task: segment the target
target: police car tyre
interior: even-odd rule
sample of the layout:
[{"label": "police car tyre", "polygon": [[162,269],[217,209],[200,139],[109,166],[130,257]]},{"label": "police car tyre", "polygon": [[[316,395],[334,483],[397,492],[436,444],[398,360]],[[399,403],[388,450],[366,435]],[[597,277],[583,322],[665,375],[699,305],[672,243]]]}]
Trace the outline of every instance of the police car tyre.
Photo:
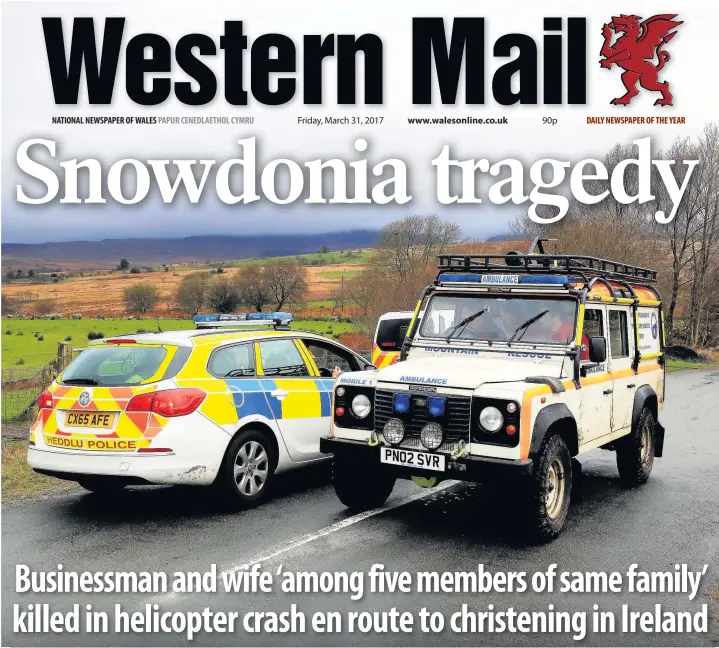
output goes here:
[{"label": "police car tyre", "polygon": [[535,461],[534,475],[525,496],[527,533],[529,541],[539,543],[547,542],[558,536],[564,526],[570,503],[572,488],[572,457],[564,440],[557,433],[544,440],[539,456]]},{"label": "police car tyre", "polygon": [[77,483],[83,488],[93,493],[109,495],[118,494],[124,490],[125,484],[110,476],[88,476],[77,480]]},{"label": "police car tyre", "polygon": [[624,487],[631,487],[641,485],[647,481],[652,471],[655,451],[655,420],[651,411],[645,407],[642,411],[636,428],[629,434],[617,440],[615,444],[617,459],[617,465],[621,482]]},{"label": "police car tyre", "polygon": [[253,428],[247,428],[234,437],[228,448],[215,484],[234,502],[245,507],[258,504],[265,500],[271,488],[277,463],[277,459],[273,444],[264,431]]},{"label": "police car tyre", "polygon": [[364,511],[382,506],[390,495],[397,479],[384,468],[361,463],[354,460],[344,460],[340,457],[335,456],[332,465],[332,479],[336,494],[340,501],[347,507],[353,511]]}]

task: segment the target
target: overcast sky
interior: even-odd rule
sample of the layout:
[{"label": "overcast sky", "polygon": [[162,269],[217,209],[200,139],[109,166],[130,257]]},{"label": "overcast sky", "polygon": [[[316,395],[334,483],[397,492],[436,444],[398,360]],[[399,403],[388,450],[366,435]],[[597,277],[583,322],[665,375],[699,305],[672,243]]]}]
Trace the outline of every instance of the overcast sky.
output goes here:
[{"label": "overcast sky", "polygon": [[[645,18],[658,11],[655,1],[580,2],[576,0],[487,2],[416,0],[410,3],[379,1],[326,1],[266,0],[262,2],[226,2],[4,2],[2,20],[2,241],[15,242],[228,233],[315,232],[377,226],[408,213],[436,213],[459,222],[468,235],[483,236],[506,231],[510,219],[526,211],[529,204],[501,208],[486,201],[478,206],[441,206],[436,200],[432,160],[446,143],[460,159],[487,157],[491,161],[517,157],[528,165],[543,157],[573,161],[603,155],[611,145],[651,134],[655,148],[667,147],[675,137],[698,136],[706,122],[716,118],[719,105],[716,84],[705,77],[713,59],[719,8],[714,1],[685,0],[675,6],[684,22],[667,48],[672,57],[659,78],[670,81],[675,100],[673,107],[652,107],[659,94],[642,91],[629,107],[610,107],[609,100],[623,93],[619,69],[600,69],[601,26],[613,15],[631,10]],[[55,106],[40,21],[42,16],[126,17],[124,43],[139,32],[158,32],[174,43],[187,32],[203,32],[219,42],[224,20],[243,20],[249,41],[266,32],[281,32],[293,38],[301,61],[302,34],[376,32],[384,43],[384,106],[346,108],[334,105],[336,86],[334,61],[325,62],[324,106],[303,106],[300,91],[291,104],[270,109],[252,100],[246,109],[227,105],[222,94],[222,56],[203,58],[216,73],[220,84],[216,99],[206,107],[188,108],[173,98],[154,108],[139,108],[125,96],[124,56],[120,62],[112,107],[90,107],[83,93],[79,106]],[[412,202],[403,206],[274,205],[266,201],[245,206],[225,206],[214,197],[214,183],[207,186],[205,198],[196,206],[180,199],[168,207],[154,197],[132,208],[114,204],[25,206],[15,202],[16,184],[29,182],[14,162],[19,143],[34,137],[54,139],[59,147],[55,167],[64,159],[99,158],[106,168],[118,159],[225,159],[237,156],[237,139],[257,136],[261,161],[287,156],[299,162],[319,158],[358,159],[352,145],[359,135],[368,139],[370,164],[395,156],[408,162]],[[494,39],[509,31],[532,34],[540,48],[544,16],[587,16],[588,106],[498,106],[491,97],[491,74],[499,64],[489,55]],[[487,44],[486,105],[480,106],[411,106],[411,20],[413,16],[485,16]],[[51,125],[53,115],[254,116],[252,126],[123,126]],[[685,126],[587,126],[587,115],[674,115],[687,117]],[[509,117],[509,126],[410,126],[406,117],[445,116]],[[382,115],[385,123],[371,127],[297,125],[297,116],[342,116]],[[559,119],[556,126],[541,125],[545,115]],[[187,79],[178,68],[173,79]]]}]

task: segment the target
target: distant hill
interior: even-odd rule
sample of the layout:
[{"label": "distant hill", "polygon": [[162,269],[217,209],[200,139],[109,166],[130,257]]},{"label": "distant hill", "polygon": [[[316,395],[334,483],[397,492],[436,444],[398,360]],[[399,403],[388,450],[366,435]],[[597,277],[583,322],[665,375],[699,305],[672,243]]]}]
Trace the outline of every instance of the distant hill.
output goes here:
[{"label": "distant hill", "polygon": [[180,238],[149,238],[107,239],[99,241],[78,241],[25,244],[10,243],[2,245],[2,262],[5,269],[52,267],[64,270],[73,269],[107,269],[116,267],[122,258],[127,258],[133,266],[151,266],[165,263],[171,264],[282,256],[316,252],[325,245],[330,251],[371,247],[377,237],[377,230],[350,230],[341,232],[305,234],[230,236],[211,235]]}]

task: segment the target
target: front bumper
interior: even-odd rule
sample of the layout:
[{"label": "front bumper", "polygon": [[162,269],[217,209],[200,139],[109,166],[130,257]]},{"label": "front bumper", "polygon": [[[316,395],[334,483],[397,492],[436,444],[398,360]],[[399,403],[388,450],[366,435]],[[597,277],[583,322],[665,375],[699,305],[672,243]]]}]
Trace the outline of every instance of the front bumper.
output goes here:
[{"label": "front bumper", "polygon": [[[433,477],[473,482],[514,481],[530,477],[533,473],[533,462],[529,460],[512,460],[472,456],[466,456],[457,459],[447,456],[447,471],[439,472],[406,468],[382,463],[383,468],[389,470],[399,478],[410,479],[414,476]],[[370,446],[367,442],[333,437],[322,437],[320,441],[320,452],[341,456],[351,455],[353,459],[380,466],[380,446]]]}]

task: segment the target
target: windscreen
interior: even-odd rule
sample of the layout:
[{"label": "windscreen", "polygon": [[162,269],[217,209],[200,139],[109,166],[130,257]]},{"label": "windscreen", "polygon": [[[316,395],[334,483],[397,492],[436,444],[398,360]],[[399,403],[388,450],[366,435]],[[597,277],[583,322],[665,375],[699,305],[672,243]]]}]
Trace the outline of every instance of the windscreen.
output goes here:
[{"label": "windscreen", "polygon": [[375,344],[383,351],[399,351],[406,335],[411,318],[386,319],[379,322],[375,340]]},{"label": "windscreen", "polygon": [[577,303],[574,299],[548,299],[511,296],[506,298],[460,294],[442,294],[431,297],[420,328],[421,337],[467,340],[480,340],[504,342],[510,341],[543,344],[566,344],[574,338]]},{"label": "windscreen", "polygon": [[62,384],[71,385],[125,386],[138,385],[146,382],[157,373],[168,352],[167,348],[132,345],[123,345],[121,346],[106,346],[86,349],[68,367],[62,375],[61,380]]}]

